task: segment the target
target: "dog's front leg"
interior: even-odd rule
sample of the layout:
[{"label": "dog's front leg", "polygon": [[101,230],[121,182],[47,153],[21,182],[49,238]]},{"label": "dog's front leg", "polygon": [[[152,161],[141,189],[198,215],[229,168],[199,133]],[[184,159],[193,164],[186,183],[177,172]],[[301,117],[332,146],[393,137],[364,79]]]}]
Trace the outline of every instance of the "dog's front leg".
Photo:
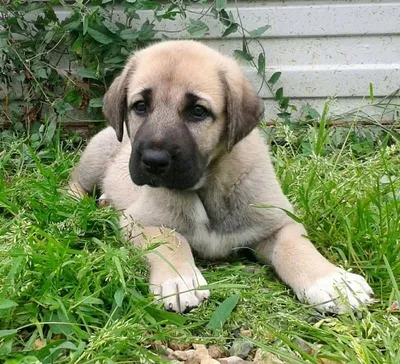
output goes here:
[{"label": "dog's front leg", "polygon": [[299,300],[315,306],[318,311],[325,312],[340,313],[347,312],[350,308],[355,309],[364,304],[371,303],[373,291],[362,276],[347,272],[331,263],[323,257],[306,237],[307,233],[302,225],[294,223],[285,226],[278,231],[274,237],[257,245],[256,250],[261,260],[271,264],[280,278],[292,288]]},{"label": "dog's front leg", "polygon": [[129,240],[141,247],[145,248],[154,243],[162,243],[147,253],[146,258],[150,267],[150,275],[149,280],[151,292],[163,301],[165,309],[177,312],[188,312],[193,308],[199,306],[201,302],[209,297],[210,291],[205,289],[201,290],[198,288],[207,284],[199,269],[196,267],[190,247],[185,237],[169,229],[160,227],[142,227],[123,217],[122,225]]}]

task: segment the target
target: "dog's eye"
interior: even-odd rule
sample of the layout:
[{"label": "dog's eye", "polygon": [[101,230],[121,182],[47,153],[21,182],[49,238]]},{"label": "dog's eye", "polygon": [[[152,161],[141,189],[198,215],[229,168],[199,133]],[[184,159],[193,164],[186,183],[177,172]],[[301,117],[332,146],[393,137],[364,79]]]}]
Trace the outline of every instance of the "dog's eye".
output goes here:
[{"label": "dog's eye", "polygon": [[143,101],[137,101],[133,106],[134,111],[139,115],[143,115],[147,113],[147,106],[145,102]]},{"label": "dog's eye", "polygon": [[203,107],[199,105],[195,105],[190,111],[190,116],[195,120],[202,120],[206,118],[209,115],[207,110]]}]

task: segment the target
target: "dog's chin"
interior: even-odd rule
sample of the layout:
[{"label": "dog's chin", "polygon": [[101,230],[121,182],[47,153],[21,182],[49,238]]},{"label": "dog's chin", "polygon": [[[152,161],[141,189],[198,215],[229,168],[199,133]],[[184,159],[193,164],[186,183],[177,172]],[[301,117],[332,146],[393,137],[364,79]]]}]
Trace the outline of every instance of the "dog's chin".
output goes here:
[{"label": "dog's chin", "polygon": [[181,175],[177,177],[168,176],[168,174],[159,176],[155,176],[151,174],[141,172],[137,173],[134,172],[130,173],[132,181],[138,186],[142,186],[146,185],[150,187],[157,188],[166,188],[172,190],[195,190],[201,187],[204,183],[203,178],[203,174],[199,172],[193,174],[185,175]]}]

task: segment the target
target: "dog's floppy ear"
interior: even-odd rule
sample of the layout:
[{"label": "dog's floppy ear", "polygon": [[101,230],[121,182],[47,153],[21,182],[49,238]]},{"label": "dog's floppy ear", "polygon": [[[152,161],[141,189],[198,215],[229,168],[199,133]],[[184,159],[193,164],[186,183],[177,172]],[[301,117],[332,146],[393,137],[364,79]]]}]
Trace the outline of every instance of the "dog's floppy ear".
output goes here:
[{"label": "dog's floppy ear", "polygon": [[110,125],[114,128],[119,142],[121,142],[123,138],[124,122],[127,115],[127,85],[129,81],[129,78],[133,72],[134,65],[133,59],[130,59],[121,74],[115,78],[110,87],[104,96],[103,103],[103,112]]},{"label": "dog's floppy ear", "polygon": [[226,93],[226,111],[227,123],[226,127],[227,133],[227,148],[229,152],[232,150],[233,146],[249,134],[257,125],[262,119],[264,111],[264,105],[263,100],[259,97],[246,78],[242,75],[237,75],[236,77],[232,77],[228,71],[220,74]]}]

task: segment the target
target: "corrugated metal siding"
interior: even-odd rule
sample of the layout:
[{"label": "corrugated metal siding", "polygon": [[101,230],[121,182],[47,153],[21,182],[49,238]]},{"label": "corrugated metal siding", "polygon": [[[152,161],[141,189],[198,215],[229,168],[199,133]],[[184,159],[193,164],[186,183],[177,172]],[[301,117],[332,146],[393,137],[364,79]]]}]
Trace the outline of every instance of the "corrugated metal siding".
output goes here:
[{"label": "corrugated metal siding", "polygon": [[[266,52],[267,76],[277,71],[283,72],[278,85],[283,87],[285,96],[291,97],[291,102],[299,106],[307,102],[320,109],[327,97],[336,97],[337,101],[334,106],[334,112],[341,113],[368,104],[369,84],[373,84],[375,97],[384,97],[398,89],[400,85],[400,1],[303,1],[290,0],[286,1],[244,1],[236,3],[228,0],[229,8],[235,15],[237,4],[243,26],[247,30],[252,30],[267,24],[272,27],[259,39]],[[226,38],[219,38],[223,31],[222,25],[212,17],[206,16],[202,18],[210,27],[210,33],[201,40],[228,55],[232,55],[235,49],[241,49],[241,39],[239,34],[232,34]],[[187,31],[178,31],[185,28],[184,20],[158,22],[156,28],[161,32],[168,31],[168,36],[175,38],[189,38]],[[267,105],[266,119],[276,119],[277,105],[266,86],[260,92]],[[260,84],[260,79],[255,70],[243,63],[246,72],[256,87]],[[152,11],[139,11],[141,19],[134,26],[147,19],[152,20]],[[124,14],[118,7],[114,12],[115,17],[123,21]],[[57,12],[59,18],[65,18],[69,14],[60,7]],[[191,9],[200,12],[210,5],[194,5]],[[256,55],[261,50],[254,45],[253,50]],[[193,19],[200,15],[190,14]],[[393,115],[388,115],[384,118],[391,119]],[[170,33],[174,30],[179,32]]]}]

